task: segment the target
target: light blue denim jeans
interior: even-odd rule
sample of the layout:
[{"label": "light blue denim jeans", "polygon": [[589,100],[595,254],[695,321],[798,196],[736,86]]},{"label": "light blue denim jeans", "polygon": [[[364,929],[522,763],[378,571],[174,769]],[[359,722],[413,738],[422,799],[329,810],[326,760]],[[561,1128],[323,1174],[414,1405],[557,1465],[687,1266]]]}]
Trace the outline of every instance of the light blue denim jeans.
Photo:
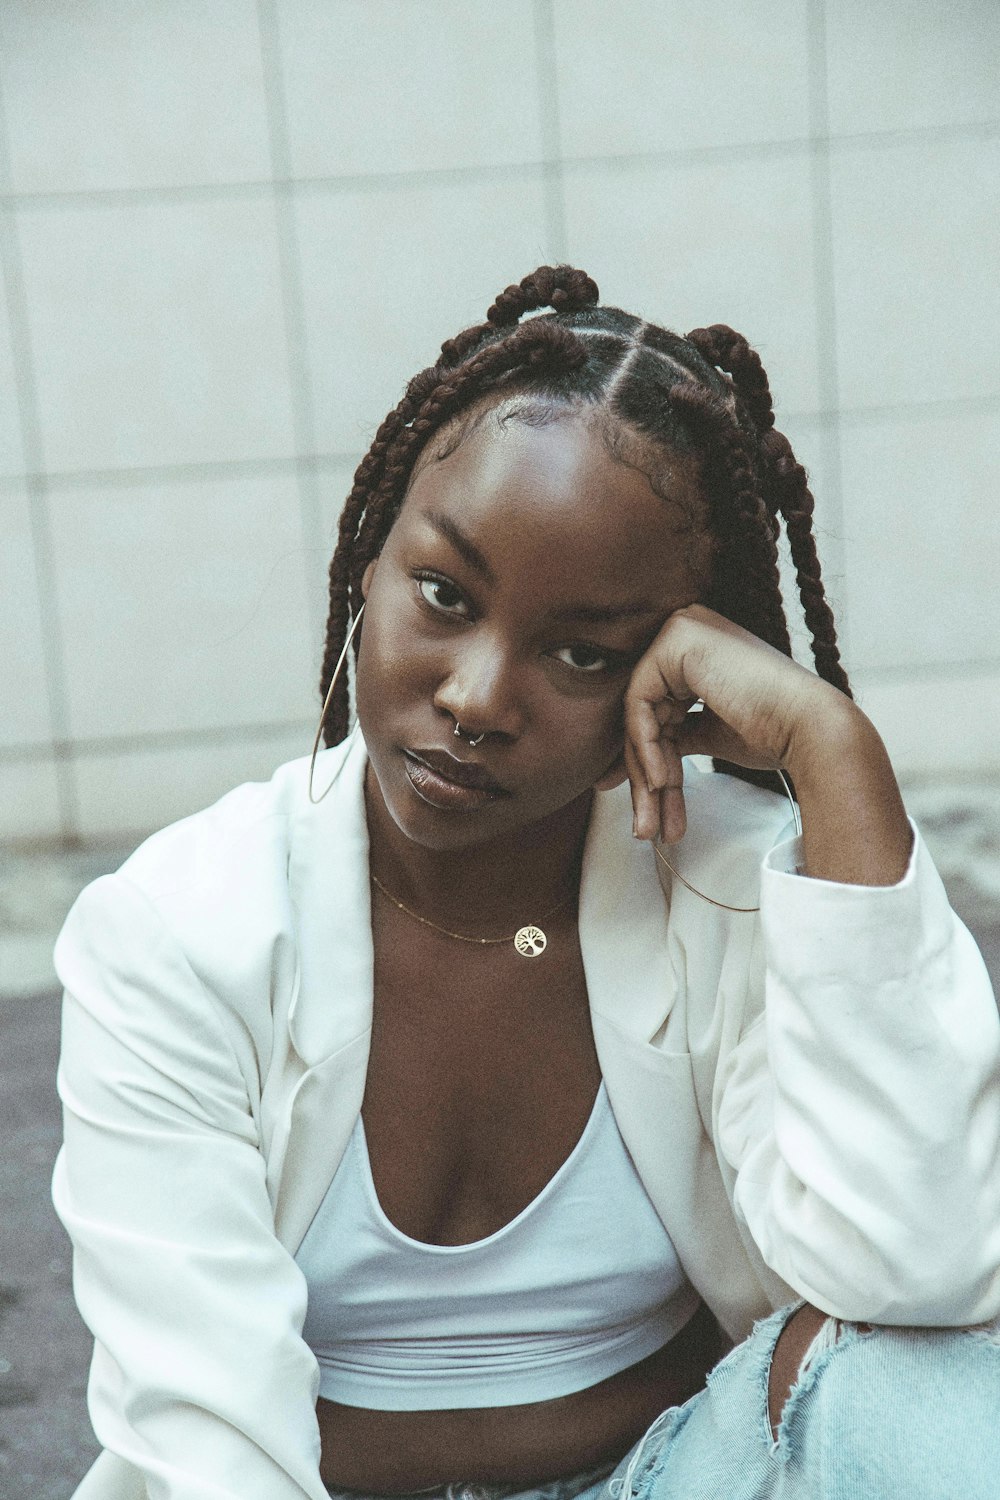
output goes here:
[{"label": "light blue denim jeans", "polygon": [[[874,1328],[863,1331],[847,1323],[801,1374],[785,1404],[775,1442],[768,1416],[768,1378],[773,1350],[783,1326],[802,1303],[794,1303],[758,1323],[749,1338],[732,1350],[709,1375],[706,1387],[682,1406],[667,1409],[617,1465],[566,1477],[519,1492],[507,1486],[454,1483],[434,1492],[444,1500],[1000,1500],[1000,1332],[996,1329]],[[346,1500],[357,1500],[353,1493],[330,1491]]]}]

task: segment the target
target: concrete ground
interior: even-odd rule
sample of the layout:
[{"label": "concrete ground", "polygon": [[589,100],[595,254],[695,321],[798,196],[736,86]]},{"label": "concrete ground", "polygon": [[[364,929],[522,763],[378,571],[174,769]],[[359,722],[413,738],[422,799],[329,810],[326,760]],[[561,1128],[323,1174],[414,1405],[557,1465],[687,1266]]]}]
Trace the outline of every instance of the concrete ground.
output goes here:
[{"label": "concrete ground", "polygon": [[[5,1500],[66,1500],[98,1451],[84,1407],[90,1340],[72,1302],[69,1245],[51,1207],[48,1184],[61,1133],[54,1079],[58,1048],[59,1007],[51,961],[52,942],[70,904],[83,884],[120,864],[130,850],[111,846],[72,851],[0,849],[0,1194],[0,1495]],[[957,909],[973,930],[1000,991],[1000,784],[907,787],[907,803],[920,822]]]}]

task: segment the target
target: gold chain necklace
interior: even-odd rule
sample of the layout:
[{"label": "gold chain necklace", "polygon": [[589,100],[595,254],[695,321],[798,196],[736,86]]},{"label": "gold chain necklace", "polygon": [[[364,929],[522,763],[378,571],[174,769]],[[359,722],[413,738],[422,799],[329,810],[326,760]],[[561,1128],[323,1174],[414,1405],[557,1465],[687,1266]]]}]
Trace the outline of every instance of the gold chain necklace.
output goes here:
[{"label": "gold chain necklace", "polygon": [[[515,934],[498,938],[478,937],[454,932],[435,923],[415,912],[390,892],[372,871],[371,880],[382,895],[413,920],[455,940],[486,946],[512,943],[518,953],[526,957],[540,956],[547,946],[546,934],[539,925],[533,923],[520,927]],[[539,921],[544,921],[573,900],[574,892],[543,913]]]}]

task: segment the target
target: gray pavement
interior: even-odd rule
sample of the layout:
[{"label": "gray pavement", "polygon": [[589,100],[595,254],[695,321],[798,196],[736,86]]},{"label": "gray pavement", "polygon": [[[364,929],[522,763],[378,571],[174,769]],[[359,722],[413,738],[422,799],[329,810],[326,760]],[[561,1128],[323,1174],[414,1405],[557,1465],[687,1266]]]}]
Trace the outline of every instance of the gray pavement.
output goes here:
[{"label": "gray pavement", "polygon": [[[60,1137],[59,1107],[54,1087],[60,1010],[51,963],[51,944],[76,893],[86,882],[119,865],[129,848],[107,846],[73,850],[0,849],[0,1175],[0,1500],[67,1500],[98,1450],[84,1408],[90,1341],[71,1297],[69,1244],[51,1208],[48,1185]],[[907,802],[923,829],[955,905],[978,939],[996,986],[1000,991],[1000,784],[984,783],[907,787]]]}]

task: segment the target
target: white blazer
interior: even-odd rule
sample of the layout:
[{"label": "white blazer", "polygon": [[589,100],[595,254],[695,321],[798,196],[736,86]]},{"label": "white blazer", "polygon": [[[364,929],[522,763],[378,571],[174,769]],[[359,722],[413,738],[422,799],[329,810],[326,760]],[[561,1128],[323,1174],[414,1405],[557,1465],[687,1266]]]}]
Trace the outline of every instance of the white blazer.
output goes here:
[{"label": "white blazer", "polygon": [[[318,760],[318,786],[343,769],[320,807],[306,797],[307,763],[300,760],[151,838],[115,874],[93,883],[74,906],[55,950],[66,992],[60,1083],[66,1135],[54,1178],[55,1205],[74,1243],[75,1295],[96,1342],[88,1400],[105,1451],[76,1493],[79,1500],[327,1500],[318,1469],[317,1363],[301,1337],[307,1289],[293,1257],[336,1169],[362,1104],[372,1015],[372,963],[363,742],[360,735]],[[620,1131],[691,1281],[734,1339],[796,1294],[845,1319],[943,1325],[984,1320],[1000,1313],[1000,1021],[981,956],[952,911],[918,835],[906,877],[894,888],[842,886],[795,875],[796,843],[773,847],[788,820],[781,800],[731,778],[691,771],[687,782],[689,831],[675,858],[693,884],[734,905],[761,903],[761,917],[719,910],[674,883],[665,900],[651,848],[632,839],[628,788],[596,796],[585,849],[578,922],[597,1053]]]}]

